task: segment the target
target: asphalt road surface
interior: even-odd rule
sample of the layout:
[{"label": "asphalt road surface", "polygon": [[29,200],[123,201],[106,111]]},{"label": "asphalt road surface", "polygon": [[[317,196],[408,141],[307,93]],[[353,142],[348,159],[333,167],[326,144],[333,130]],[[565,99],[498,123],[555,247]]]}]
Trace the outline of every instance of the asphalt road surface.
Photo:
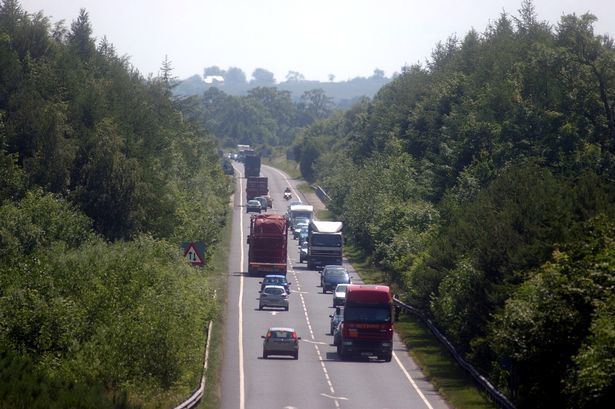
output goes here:
[{"label": "asphalt road surface", "polygon": [[[247,251],[246,238],[249,228],[249,215],[245,210],[245,179],[238,177],[235,196],[227,305],[225,313],[224,350],[221,389],[221,407],[227,409],[266,408],[270,409],[349,408],[381,409],[412,408],[449,408],[410,358],[403,344],[395,337],[393,360],[387,363],[370,359],[342,361],[338,358],[329,330],[329,315],[333,313],[332,294],[322,294],[318,272],[307,270],[305,263],[299,264],[297,241],[289,237],[288,246],[289,269],[288,274],[292,292],[289,298],[289,311],[258,310],[259,278],[247,276]],[[301,338],[298,361],[288,357],[262,359],[262,336],[270,326],[287,326],[295,328]],[[294,198],[302,196],[295,188],[296,183],[278,170],[263,165],[261,175],[269,177],[269,188],[274,207],[267,212],[282,214],[286,212],[287,204],[282,195],[285,187],[291,186]],[[236,177],[243,174],[243,165],[235,163]],[[359,283],[360,279],[349,265],[353,282]]]}]

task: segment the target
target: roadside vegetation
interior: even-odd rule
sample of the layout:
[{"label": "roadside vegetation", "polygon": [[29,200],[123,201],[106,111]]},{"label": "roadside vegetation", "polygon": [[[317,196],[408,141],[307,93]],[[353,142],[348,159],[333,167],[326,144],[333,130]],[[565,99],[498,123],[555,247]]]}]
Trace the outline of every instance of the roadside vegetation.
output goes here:
[{"label": "roadside vegetation", "polygon": [[25,14],[17,0],[3,0],[0,9],[0,407],[56,408],[152,407],[169,406],[180,396],[190,394],[201,371],[206,322],[219,316],[220,306],[212,299],[214,285],[205,279],[211,270],[189,267],[181,257],[179,243],[198,239],[206,241],[206,264],[218,242],[228,213],[229,182],[220,169],[216,140],[183,118],[171,96],[171,69],[165,60],[159,77],[144,78],[104,40],[94,42],[88,14],[83,10],[69,28],[60,23],[53,25],[43,14]]},{"label": "roadside vegetation", "polygon": [[539,20],[530,1],[524,1],[517,16],[501,15],[482,33],[472,30],[462,38],[451,38],[437,45],[428,64],[408,67],[372,99],[361,101],[344,113],[337,113],[302,130],[292,149],[305,179],[318,182],[332,198],[327,207],[344,223],[348,238],[410,303],[428,314],[460,352],[519,407],[545,408],[550,407],[575,408],[606,407],[615,397],[615,295],[615,114],[615,49],[612,39],[593,33],[594,15],[564,15],[554,27]]}]

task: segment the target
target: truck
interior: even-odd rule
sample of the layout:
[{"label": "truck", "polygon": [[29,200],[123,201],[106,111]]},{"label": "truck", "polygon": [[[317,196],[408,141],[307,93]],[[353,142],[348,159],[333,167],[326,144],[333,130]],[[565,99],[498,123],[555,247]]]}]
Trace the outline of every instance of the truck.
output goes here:
[{"label": "truck", "polygon": [[249,247],[248,256],[248,275],[287,274],[287,221],[284,216],[275,214],[265,214],[263,215],[253,215],[250,220],[250,232],[247,238],[247,243]]},{"label": "truck", "polygon": [[314,209],[312,205],[298,204],[294,204],[289,207],[287,213],[287,218],[289,222],[289,227],[294,229],[294,225],[300,220],[306,220],[311,221],[314,217]]},{"label": "truck", "polygon": [[351,284],[347,288],[343,319],[339,329],[339,340],[337,344],[337,353],[342,360],[346,359],[353,355],[374,356],[387,362],[391,362],[393,343],[393,309],[391,292],[388,286],[380,285],[359,285]]},{"label": "truck", "polygon": [[268,196],[268,177],[248,177],[246,185],[246,200],[251,200],[258,196]]},{"label": "truck", "polygon": [[257,177],[260,175],[261,159],[260,155],[253,151],[245,151],[244,166],[244,173],[246,177]]},{"label": "truck", "polygon": [[308,245],[307,268],[311,270],[316,269],[320,269],[327,265],[342,265],[343,242],[342,227],[342,222],[336,221],[322,221],[312,220],[308,225]]}]

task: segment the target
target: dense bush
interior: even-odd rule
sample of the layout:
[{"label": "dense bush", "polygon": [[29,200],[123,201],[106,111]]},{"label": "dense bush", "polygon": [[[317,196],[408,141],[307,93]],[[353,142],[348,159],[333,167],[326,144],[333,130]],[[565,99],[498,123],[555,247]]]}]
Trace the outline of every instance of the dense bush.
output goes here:
[{"label": "dense bush", "polygon": [[94,42],[87,12],[83,10],[68,30],[60,23],[52,27],[43,14],[27,15],[16,0],[0,1],[0,381],[0,407],[127,407],[140,403],[151,404],[178,390],[190,390],[200,368],[205,322],[218,316],[203,269],[192,269],[180,257],[179,244],[185,241],[202,240],[206,243],[208,262],[226,218],[229,184],[220,167],[216,143],[209,133],[186,121],[171,98],[170,73],[145,80],[124,58],[118,57],[109,42]]},{"label": "dense bush", "polygon": [[454,38],[437,45],[427,65],[409,67],[377,94],[373,101],[363,101],[345,113],[317,123],[303,131],[293,150],[308,178],[316,179],[331,196],[330,209],[345,223],[347,236],[387,273],[388,280],[402,288],[408,301],[428,313],[462,353],[509,395],[521,407],[602,407],[613,398],[615,379],[613,360],[612,305],[614,261],[611,254],[615,211],[615,123],[612,116],[615,103],[615,50],[612,39],[593,34],[594,15],[563,16],[555,28],[537,19],[531,1],[524,1],[517,17],[502,15],[482,33],[472,30],[461,40]]}]

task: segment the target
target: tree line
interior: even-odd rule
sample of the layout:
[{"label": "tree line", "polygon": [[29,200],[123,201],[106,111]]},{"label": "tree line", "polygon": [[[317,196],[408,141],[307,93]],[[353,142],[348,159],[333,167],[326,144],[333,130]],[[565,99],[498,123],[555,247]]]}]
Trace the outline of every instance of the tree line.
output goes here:
[{"label": "tree line", "polygon": [[238,144],[248,144],[257,148],[266,155],[274,146],[290,146],[294,141],[300,129],[317,121],[328,117],[334,108],[331,98],[326,95],[322,89],[315,89],[304,92],[298,102],[294,102],[289,91],[280,90],[276,87],[257,87],[249,90],[245,96],[233,96],[213,87],[200,95],[179,99],[178,105],[185,116],[214,134],[222,146],[234,147]]},{"label": "tree line", "polygon": [[96,41],[85,9],[67,28],[61,21],[53,25],[42,13],[28,14],[16,0],[1,0],[0,5],[0,407],[129,407],[162,402],[177,391],[190,392],[185,380],[199,375],[204,323],[218,314],[202,271],[190,268],[180,259],[179,244],[187,240],[205,240],[208,260],[225,220],[230,185],[220,168],[216,141],[199,126],[186,120],[172,97],[172,81],[166,66],[162,76],[145,78],[104,39]]},{"label": "tree line", "polygon": [[520,407],[607,407],[615,397],[615,129],[615,48],[613,39],[593,33],[594,15],[564,15],[554,27],[538,19],[531,1],[524,1],[517,16],[503,14],[482,33],[472,30],[461,39],[451,38],[436,46],[427,64],[408,67],[371,100],[364,99],[345,112],[339,112],[302,130],[292,149],[305,178],[321,183],[332,198],[330,207],[344,223],[349,239],[386,272],[388,279],[408,302],[424,310],[462,353]]}]

